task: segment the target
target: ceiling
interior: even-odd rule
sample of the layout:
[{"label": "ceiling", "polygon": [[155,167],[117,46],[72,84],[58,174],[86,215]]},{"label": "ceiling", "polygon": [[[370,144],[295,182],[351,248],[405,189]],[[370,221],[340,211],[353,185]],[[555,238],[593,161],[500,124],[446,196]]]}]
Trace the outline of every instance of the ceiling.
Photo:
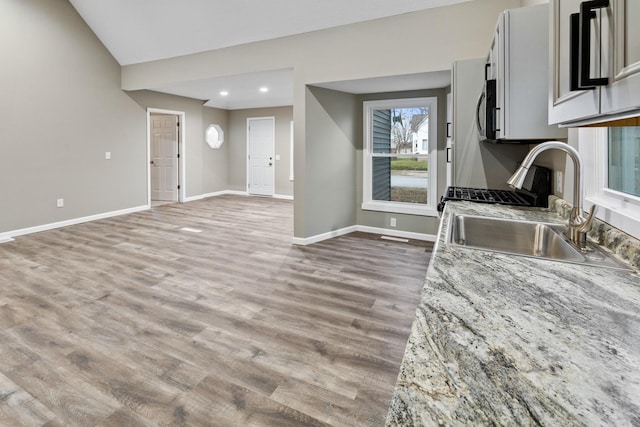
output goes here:
[{"label": "ceiling", "polygon": [[[297,34],[464,2],[469,0],[216,0],[111,0],[107,1],[85,0],[69,0],[81,16],[119,63],[125,65],[157,60]],[[230,109],[260,107],[292,104],[293,88],[293,70],[275,70],[262,73],[252,73],[212,79],[177,83],[148,89],[204,100],[208,106]],[[259,87],[269,87],[268,93],[259,92]],[[349,91],[349,87],[342,84],[342,90]],[[223,90],[229,93],[223,97],[219,93]],[[381,91],[400,90],[391,87]],[[393,78],[385,84],[394,83]],[[368,83],[359,80],[359,85]]]}]

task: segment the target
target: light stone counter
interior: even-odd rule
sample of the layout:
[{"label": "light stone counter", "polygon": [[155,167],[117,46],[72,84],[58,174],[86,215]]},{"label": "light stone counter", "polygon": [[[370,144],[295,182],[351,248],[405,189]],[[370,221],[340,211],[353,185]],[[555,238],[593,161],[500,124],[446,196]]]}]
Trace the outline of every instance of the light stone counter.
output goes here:
[{"label": "light stone counter", "polygon": [[539,209],[524,209],[464,202],[448,202],[443,218],[438,242],[431,261],[387,418],[387,425],[413,426],[454,425],[640,426],[640,277],[637,272],[584,266],[445,245],[443,240],[448,226],[448,212],[565,223],[555,214]]}]

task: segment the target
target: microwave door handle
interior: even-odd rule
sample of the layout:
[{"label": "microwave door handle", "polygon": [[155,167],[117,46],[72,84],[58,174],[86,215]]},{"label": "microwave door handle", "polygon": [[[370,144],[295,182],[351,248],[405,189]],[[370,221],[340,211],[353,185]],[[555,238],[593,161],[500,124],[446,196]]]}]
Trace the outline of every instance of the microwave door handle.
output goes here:
[{"label": "microwave door handle", "polygon": [[480,95],[477,102],[476,113],[476,125],[478,133],[480,136],[484,136],[484,131],[483,131],[481,122],[480,117],[480,111],[482,104],[483,98],[484,100],[485,94],[483,90]]},{"label": "microwave door handle", "polygon": [[601,78],[591,78],[590,74],[591,52],[591,20],[596,18],[596,9],[605,8],[609,6],[609,0],[591,0],[580,3],[579,23],[579,47],[578,51],[579,61],[579,80],[578,84],[580,89],[594,89],[598,86],[603,86],[607,85],[609,81],[607,77]]},{"label": "microwave door handle", "polygon": [[501,130],[502,129],[498,128],[498,113],[500,109],[499,107],[494,107],[492,113],[492,132],[500,132]]}]

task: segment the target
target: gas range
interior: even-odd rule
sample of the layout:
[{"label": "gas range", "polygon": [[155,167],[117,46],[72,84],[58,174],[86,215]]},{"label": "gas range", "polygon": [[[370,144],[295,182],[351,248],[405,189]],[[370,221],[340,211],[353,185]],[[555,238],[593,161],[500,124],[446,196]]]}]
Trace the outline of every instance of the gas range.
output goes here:
[{"label": "gas range", "polygon": [[518,206],[526,206],[528,207],[541,205],[539,198],[529,194],[522,193],[518,193],[514,191],[494,189],[484,189],[461,187],[448,187],[442,197],[438,207],[438,211],[442,212],[446,201],[468,201],[481,203],[500,204]]},{"label": "gas range", "polygon": [[447,188],[438,205],[438,211],[443,212],[446,201],[468,201],[482,203],[502,204],[506,205],[532,207],[548,207],[548,198],[551,188],[551,171],[543,167],[534,165],[529,168],[529,172],[522,189],[514,191],[497,189],[488,189],[472,188],[451,186]]},{"label": "gas range", "polygon": [[514,191],[491,189],[481,189],[461,187],[449,187],[443,199],[448,200],[462,200],[486,203],[497,203],[513,205],[528,206],[532,206],[532,201],[525,200],[525,198]]}]

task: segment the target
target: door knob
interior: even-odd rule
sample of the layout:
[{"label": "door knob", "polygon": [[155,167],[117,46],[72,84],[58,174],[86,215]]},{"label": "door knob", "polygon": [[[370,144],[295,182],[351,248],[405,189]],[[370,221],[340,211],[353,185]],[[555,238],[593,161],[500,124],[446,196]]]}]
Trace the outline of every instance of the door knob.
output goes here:
[{"label": "door knob", "polygon": [[270,161],[268,165],[271,166],[272,166],[272,163]]},{"label": "door knob", "polygon": [[155,165],[154,161],[152,159],[150,162],[151,165]]}]

